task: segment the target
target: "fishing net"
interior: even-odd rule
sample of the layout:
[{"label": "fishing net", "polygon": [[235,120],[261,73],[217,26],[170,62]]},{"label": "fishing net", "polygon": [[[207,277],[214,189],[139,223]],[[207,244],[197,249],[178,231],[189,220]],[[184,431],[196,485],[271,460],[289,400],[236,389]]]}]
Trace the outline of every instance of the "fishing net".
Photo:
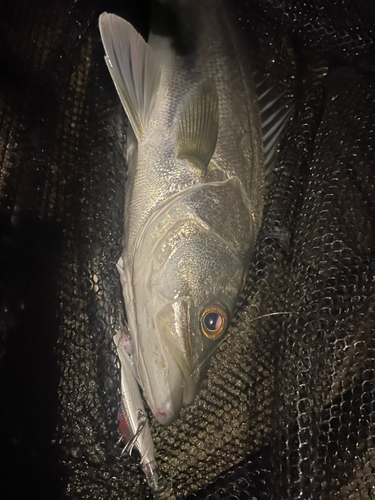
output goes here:
[{"label": "fishing net", "polygon": [[[180,499],[375,499],[375,361],[374,228],[375,178],[374,169],[375,91],[374,8],[372,2],[341,0],[238,0],[231,3],[258,68],[296,105],[280,147],[279,162],[268,190],[265,213],[246,287],[227,339],[217,348],[195,404],[184,410],[176,423],[166,428],[152,423],[158,463]],[[148,27],[148,6],[144,2],[65,0],[1,0],[0,5],[0,391],[0,425],[1,445],[0,498],[5,499],[101,499],[148,498],[150,494],[135,457],[122,456],[116,420],[119,403],[119,365],[111,338],[125,321],[116,262],[120,254],[123,219],[127,122],[103,61],[96,20],[102,11],[115,12],[130,21],[146,36]]]}]

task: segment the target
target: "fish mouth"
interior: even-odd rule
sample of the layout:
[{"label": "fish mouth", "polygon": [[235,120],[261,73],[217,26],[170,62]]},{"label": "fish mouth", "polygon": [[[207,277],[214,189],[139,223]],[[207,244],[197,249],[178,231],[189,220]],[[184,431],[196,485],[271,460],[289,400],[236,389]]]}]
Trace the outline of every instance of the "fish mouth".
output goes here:
[{"label": "fish mouth", "polygon": [[152,410],[157,421],[163,425],[169,425],[175,421],[180,413],[183,403],[183,375],[178,365],[172,356],[167,352],[166,357],[168,365],[168,385],[169,393],[165,399],[159,401],[155,401]]},{"label": "fish mouth", "polygon": [[191,360],[190,336],[187,305],[185,301],[178,301],[165,307],[157,316],[156,320],[160,343],[158,351],[155,355],[160,357],[165,368],[162,378],[162,387],[157,388],[158,382],[156,372],[152,377],[148,376],[150,392],[150,407],[157,421],[164,425],[168,425],[177,419],[183,406],[190,405],[196,395],[197,383]]},{"label": "fish mouth", "polygon": [[[163,425],[168,425],[174,422],[178,417],[183,406],[191,404],[194,399],[196,393],[197,385],[193,377],[193,373],[191,370],[187,371],[186,366],[182,369],[177,359],[172,354],[167,346],[164,350],[165,358],[168,368],[168,389],[166,397],[157,400],[154,395],[151,397],[150,406],[152,412],[157,421]],[[152,381],[150,385],[152,386]]]}]

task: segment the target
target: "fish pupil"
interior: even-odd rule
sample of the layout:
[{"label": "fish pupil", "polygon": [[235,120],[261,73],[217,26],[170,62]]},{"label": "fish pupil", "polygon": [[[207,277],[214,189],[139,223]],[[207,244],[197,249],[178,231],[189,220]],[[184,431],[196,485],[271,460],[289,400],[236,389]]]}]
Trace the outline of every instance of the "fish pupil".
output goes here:
[{"label": "fish pupil", "polygon": [[221,325],[221,317],[218,313],[212,312],[206,315],[204,319],[204,324],[207,329],[211,331],[214,331],[218,329]]}]

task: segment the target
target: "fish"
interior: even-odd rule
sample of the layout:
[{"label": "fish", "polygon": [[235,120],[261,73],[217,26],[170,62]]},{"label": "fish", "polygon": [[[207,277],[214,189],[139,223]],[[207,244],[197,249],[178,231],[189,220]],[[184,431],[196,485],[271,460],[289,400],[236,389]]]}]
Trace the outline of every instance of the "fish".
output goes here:
[{"label": "fish", "polygon": [[[156,420],[166,426],[177,418],[182,408],[193,402],[211,354],[228,329],[245,282],[263,214],[265,168],[261,116],[249,51],[229,10],[230,2],[223,0],[169,0],[154,2],[155,15],[147,43],[130,23],[114,14],[104,13],[100,16],[99,27],[108,69],[130,124],[128,131],[123,250],[117,263],[127,316],[126,354],[124,363],[128,363]],[[264,107],[276,106],[277,110],[268,120],[269,136],[278,138],[289,115],[273,97]]]}]

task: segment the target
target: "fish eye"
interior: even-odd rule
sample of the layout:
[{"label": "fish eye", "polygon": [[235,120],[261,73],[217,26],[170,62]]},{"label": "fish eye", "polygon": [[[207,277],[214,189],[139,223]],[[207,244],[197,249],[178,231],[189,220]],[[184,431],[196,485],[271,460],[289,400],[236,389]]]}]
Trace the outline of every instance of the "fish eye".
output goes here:
[{"label": "fish eye", "polygon": [[218,340],[225,332],[227,328],[228,324],[228,319],[229,315],[225,307],[220,304],[216,303],[206,307],[201,316],[201,328],[202,332],[205,336],[211,340]]}]

